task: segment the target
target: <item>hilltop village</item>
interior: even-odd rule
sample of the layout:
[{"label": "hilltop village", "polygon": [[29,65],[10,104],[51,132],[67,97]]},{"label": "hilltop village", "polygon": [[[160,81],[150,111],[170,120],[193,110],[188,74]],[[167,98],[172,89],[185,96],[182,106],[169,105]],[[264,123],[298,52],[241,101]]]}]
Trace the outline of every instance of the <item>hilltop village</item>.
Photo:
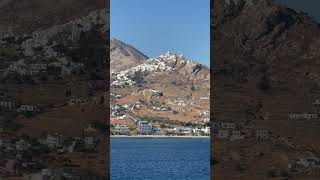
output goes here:
[{"label": "hilltop village", "polygon": [[[187,71],[182,68],[189,68],[193,69],[190,73],[198,74],[198,71],[205,71],[205,67],[186,59],[185,57],[168,52],[156,58],[147,60],[141,64],[132,67],[128,69],[117,72],[111,72],[111,92],[110,96],[111,100],[110,106],[111,126],[111,135],[118,135],[135,136],[140,135],[175,136],[210,136],[210,131],[209,92],[203,84],[196,85],[192,84],[190,80],[184,80],[185,77],[176,76],[175,78],[180,78],[179,82],[171,76],[180,71]],[[178,94],[171,90],[179,88],[184,92]],[[162,76],[168,76],[165,81],[160,80]]]}]

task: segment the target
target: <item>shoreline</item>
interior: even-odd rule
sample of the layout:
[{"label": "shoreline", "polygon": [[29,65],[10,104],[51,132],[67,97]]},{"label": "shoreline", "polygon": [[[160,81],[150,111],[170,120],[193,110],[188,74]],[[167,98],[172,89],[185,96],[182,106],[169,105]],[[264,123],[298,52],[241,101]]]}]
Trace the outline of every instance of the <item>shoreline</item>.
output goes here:
[{"label": "shoreline", "polygon": [[110,135],[110,138],[210,138],[210,136],[173,136],[157,135],[136,135],[132,136],[122,135]]}]

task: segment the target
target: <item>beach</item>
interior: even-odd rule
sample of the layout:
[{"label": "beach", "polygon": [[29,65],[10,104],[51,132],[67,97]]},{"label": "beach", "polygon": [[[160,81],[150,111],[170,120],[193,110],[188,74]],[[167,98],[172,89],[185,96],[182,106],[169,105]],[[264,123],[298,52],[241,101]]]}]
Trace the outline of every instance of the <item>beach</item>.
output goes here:
[{"label": "beach", "polygon": [[110,135],[110,137],[115,138],[210,138],[210,136],[173,136],[157,135],[136,135],[132,136],[120,135]]}]

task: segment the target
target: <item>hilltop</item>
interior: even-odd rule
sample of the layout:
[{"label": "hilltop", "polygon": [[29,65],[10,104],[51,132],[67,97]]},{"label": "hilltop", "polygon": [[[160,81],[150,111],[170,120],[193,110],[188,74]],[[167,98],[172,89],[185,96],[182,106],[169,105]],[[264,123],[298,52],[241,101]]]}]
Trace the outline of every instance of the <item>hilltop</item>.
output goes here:
[{"label": "hilltop", "polygon": [[141,64],[146,60],[149,59],[149,58],[138,50],[131,46],[115,38],[111,38],[110,43],[110,60],[111,60],[110,64],[111,72],[115,72],[129,68],[136,65]]},{"label": "hilltop", "polygon": [[[168,52],[157,57],[141,61],[136,65],[120,71],[111,73],[111,91],[112,97],[111,102],[112,108],[111,122],[113,125],[120,124],[126,124],[134,127],[136,119],[151,121],[158,125],[162,124],[178,126],[187,122],[202,125],[208,123],[209,107],[209,83],[210,81],[209,68],[194,61],[190,60],[183,56]],[[126,107],[119,111],[116,107]]]}]

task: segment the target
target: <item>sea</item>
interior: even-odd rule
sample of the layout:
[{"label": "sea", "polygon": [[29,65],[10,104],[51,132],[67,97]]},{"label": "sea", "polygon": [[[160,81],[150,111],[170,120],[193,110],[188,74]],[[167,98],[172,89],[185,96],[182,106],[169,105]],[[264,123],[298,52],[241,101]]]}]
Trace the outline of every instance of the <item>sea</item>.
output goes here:
[{"label": "sea", "polygon": [[210,138],[164,138],[140,137],[136,138],[132,137],[111,137],[110,144],[110,179],[113,180],[210,180]]}]

